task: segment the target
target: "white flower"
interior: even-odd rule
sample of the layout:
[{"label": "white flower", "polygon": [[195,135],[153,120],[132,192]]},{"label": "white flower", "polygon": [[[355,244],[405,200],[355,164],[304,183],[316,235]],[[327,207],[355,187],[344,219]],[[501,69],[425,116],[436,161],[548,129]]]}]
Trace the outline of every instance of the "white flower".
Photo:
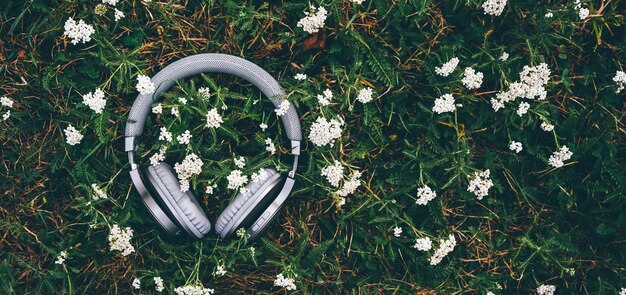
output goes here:
[{"label": "white flower", "polygon": [[509,56],[509,53],[505,52],[503,52],[503,53],[499,59],[502,61],[504,61],[508,60]]},{"label": "white flower", "polygon": [[3,97],[0,97],[0,104],[9,108],[12,108],[13,106],[14,101],[11,99],[5,96],[1,96]]},{"label": "white flower", "polygon": [[338,195],[344,197],[350,194],[353,194],[355,191],[360,185],[360,177],[362,176],[361,172],[356,171],[358,172],[353,172],[352,176],[351,177],[348,181],[345,181],[342,188],[336,192]]},{"label": "white flower", "polygon": [[545,14],[544,17],[547,18],[552,18],[554,16],[552,12],[549,12]]},{"label": "white flower", "polygon": [[254,182],[261,182],[267,180],[269,176],[269,174],[264,168],[260,168],[259,170],[251,175],[251,180]]},{"label": "white flower", "polygon": [[554,125],[552,125],[546,122],[542,122],[541,124],[541,128],[543,131],[550,132],[554,130]]},{"label": "white flower", "polygon": [[138,278],[134,278],[133,283],[132,281],[132,286],[136,289],[140,289],[141,287],[141,283],[139,279]]},{"label": "white flower", "polygon": [[511,141],[509,148],[510,150],[516,152],[514,153],[518,153],[523,150],[522,144],[521,142]]},{"label": "white flower", "polygon": [[307,78],[307,76],[308,75],[299,73],[295,75],[294,78],[295,79],[301,81],[306,80]]},{"label": "white flower", "polygon": [[11,114],[11,110],[7,110],[3,115],[3,121],[5,121],[9,118]]},{"label": "white flower", "polygon": [[70,43],[71,42],[74,46],[80,42],[85,43],[91,41],[91,34],[95,33],[95,29],[90,25],[86,24],[82,19],[78,23],[71,17],[65,22],[64,27],[65,30],[64,35],[71,39]]},{"label": "white flower", "polygon": [[362,4],[365,0],[351,0],[352,2],[358,4]]},{"label": "white flower", "polygon": [[161,127],[160,129],[160,133],[158,139],[161,140],[169,142],[171,142],[173,137],[172,133],[168,131],[166,127]]},{"label": "white flower", "polygon": [[126,256],[135,251],[134,247],[130,244],[130,240],[133,236],[133,230],[129,227],[124,228],[126,229],[121,229],[118,224],[114,224],[110,231],[108,238],[109,243],[111,251],[121,251],[123,256]]},{"label": "white flower", "polygon": [[92,182],[91,186],[94,192],[92,195],[92,199],[94,200],[105,199],[107,198],[106,192],[98,187],[97,184],[93,183]]},{"label": "white flower", "polygon": [[483,81],[483,73],[479,72],[476,72],[473,68],[469,67],[467,67],[464,71],[464,78],[462,79],[462,83],[469,89],[478,89],[481,85]]},{"label": "white flower", "polygon": [[[213,273],[214,276],[222,276],[226,274],[227,273],[226,268],[224,264],[218,264],[216,267],[216,268]],[[241,228],[244,229],[245,232],[245,228]]]},{"label": "white flower", "polygon": [[554,152],[553,153],[550,157],[548,163],[552,166],[556,168],[560,168],[560,167],[564,166],[564,161],[566,161],[570,159],[573,154],[569,149],[568,147],[564,145],[558,150]]},{"label": "white flower", "polygon": [[467,191],[468,191],[476,195],[478,200],[481,200],[483,197],[488,195],[488,191],[493,185],[492,179],[489,179],[490,175],[490,170],[488,169],[484,171],[478,171],[474,173],[474,178],[470,180]]},{"label": "white flower", "polygon": [[430,238],[429,237],[426,237],[417,239],[413,247],[419,251],[429,251],[432,247],[432,242]]},{"label": "white flower", "polygon": [[324,146],[329,144],[332,146],[336,140],[341,136],[342,129],[341,128],[344,124],[343,120],[331,119],[330,121],[323,117],[318,117],[315,122],[311,126],[309,136],[310,141],[317,146]]},{"label": "white flower", "polygon": [[83,100],[83,103],[86,105],[96,113],[101,114],[105,106],[106,102],[104,98],[105,95],[103,91],[99,88],[97,88],[93,93],[91,92],[86,94],[82,96]]},{"label": "white flower", "polygon": [[427,185],[423,187],[419,188],[418,187],[416,204],[421,205],[425,205],[436,197],[436,193]]},{"label": "white flower", "polygon": [[626,288],[621,288],[621,290],[619,294],[620,295],[626,295]]},{"label": "white flower", "polygon": [[154,155],[150,157],[150,162],[152,166],[156,166],[160,164],[160,162],[164,161],[165,157],[165,153],[167,149],[168,148],[164,146],[160,148],[159,152],[155,153]]},{"label": "white flower", "polygon": [[210,98],[210,94],[211,94],[210,88],[206,87],[203,87],[198,89],[198,94],[203,98],[206,100]]},{"label": "white flower", "polygon": [[228,184],[227,188],[235,190],[245,185],[248,181],[248,177],[244,175],[243,174],[241,170],[233,170],[229,175],[228,177],[227,175]]},{"label": "white flower", "polygon": [[184,160],[180,163],[176,163],[174,168],[177,174],[180,184],[180,191],[184,193],[189,190],[189,180],[193,175],[198,175],[202,172],[202,168],[203,162],[195,153],[190,153],[192,154],[187,155]]},{"label": "white flower", "polygon": [[209,128],[219,128],[224,121],[220,114],[218,113],[216,108],[213,108],[207,113],[206,118],[206,127]]},{"label": "white flower", "polygon": [[265,123],[262,123],[258,126],[263,130],[261,131],[265,131],[268,127],[269,126]]},{"label": "white flower", "polygon": [[271,139],[269,137],[265,139],[266,149],[266,151],[270,152],[273,156],[275,154],[276,150],[276,148],[274,144]]},{"label": "white flower", "polygon": [[514,82],[509,85],[509,90],[505,91],[501,91],[496,95],[496,99],[491,98],[491,104],[495,111],[504,108],[504,103],[516,101],[517,98],[522,98],[542,100],[548,96],[545,87],[548,81],[551,72],[546,63],[541,63],[540,65],[532,67],[524,66],[523,71],[519,73],[520,78],[520,82]]},{"label": "white flower", "polygon": [[281,274],[278,274],[274,282],[274,286],[280,287],[284,288],[289,291],[296,290],[295,280],[293,278],[289,278],[284,276],[283,273],[279,273]]},{"label": "white flower", "polygon": [[111,5],[112,6],[116,6],[119,0],[102,0],[102,3]]},{"label": "white flower", "polygon": [[489,291],[485,294],[488,295],[494,295],[496,294],[491,291]]},{"label": "white flower", "polygon": [[432,111],[437,113],[439,114],[447,112],[453,112],[456,110],[457,106],[456,106],[454,97],[450,94],[444,94],[435,100],[435,104],[432,109]]},{"label": "white flower", "polygon": [[373,89],[369,87],[367,87],[360,90],[356,99],[362,103],[367,103],[373,100]]},{"label": "white flower", "polygon": [[460,61],[457,57],[454,57],[447,62],[441,67],[437,67],[435,68],[435,72],[439,75],[446,77],[450,75],[456,68]]},{"label": "white flower", "polygon": [[189,144],[192,137],[192,136],[189,130],[186,130],[176,138],[178,143],[183,144]]},{"label": "white flower", "polygon": [[240,158],[235,157],[234,160],[235,165],[239,168],[242,169],[246,166],[245,159],[243,156],[238,157]]},{"label": "white flower", "polygon": [[156,106],[152,107],[152,112],[155,114],[162,114],[163,110],[163,108],[161,103],[157,104]]},{"label": "white flower", "polygon": [[200,285],[184,285],[186,286],[181,286],[174,289],[174,292],[178,295],[211,295],[215,293],[214,289],[206,288]]},{"label": "white flower", "polygon": [[615,76],[613,79],[613,80],[617,85],[618,87],[616,91],[618,94],[626,87],[626,73],[623,71],[617,71]]},{"label": "white flower", "polygon": [[55,262],[53,263],[58,264],[63,264],[67,257],[68,256],[66,251],[61,251],[56,258]]},{"label": "white flower", "polygon": [[551,295],[555,293],[556,287],[553,285],[545,285],[541,284],[537,289],[536,288],[538,295]]},{"label": "white flower", "polygon": [[114,8],[114,18],[116,22],[125,17],[125,14],[121,11],[116,8],[115,10]]},{"label": "white flower", "polygon": [[137,91],[141,94],[150,94],[154,92],[155,90],[155,86],[154,84],[149,77],[145,75],[139,74],[137,77],[137,82],[136,87]]},{"label": "white flower", "polygon": [[400,227],[396,226],[393,230],[395,238],[396,237],[400,237],[403,231],[404,230]]},{"label": "white flower", "polygon": [[507,0],[487,0],[483,3],[482,7],[484,10],[484,14],[486,14],[496,16],[500,16],[502,13],[507,3]]},{"label": "white flower", "polygon": [[516,113],[517,113],[517,115],[521,117],[528,112],[529,108],[530,108],[530,104],[526,102],[521,102],[523,103],[520,103]]},{"label": "white flower", "polygon": [[181,104],[186,105],[188,101],[187,98],[183,97],[179,97],[178,100]]},{"label": "white flower", "polygon": [[504,102],[503,104],[502,100],[491,98],[491,103],[492,107],[496,112],[500,109],[504,108]]},{"label": "white flower", "polygon": [[205,192],[210,195],[214,193],[214,189],[218,186],[215,184],[211,185],[208,185]]},{"label": "white flower", "polygon": [[170,111],[173,116],[178,117],[179,117],[180,113],[179,112],[179,108],[177,106],[173,106],[175,107],[172,107]]},{"label": "white flower", "polygon": [[327,19],[327,10],[323,7],[319,7],[316,12],[316,7],[312,6],[310,10],[309,15],[304,17],[297,22],[297,27],[302,27],[304,31],[305,31],[311,34],[317,32],[324,27],[325,20]]},{"label": "white flower", "polygon": [[440,239],[440,243],[439,248],[438,248],[430,259],[430,265],[436,265],[440,263],[444,257],[448,255],[449,253],[453,251],[456,245],[456,241],[455,237],[451,234],[450,233],[447,240]]},{"label": "white flower", "polygon": [[581,8],[579,11],[579,16],[581,20],[582,20],[586,19],[589,15],[590,13],[589,9],[585,8]]},{"label": "white flower", "polygon": [[333,97],[332,91],[330,89],[326,89],[323,93],[323,96],[322,94],[318,94],[317,96],[318,102],[321,104],[319,105],[325,106],[329,105]]},{"label": "white flower", "polygon": [[155,285],[155,289],[157,292],[161,292],[165,289],[164,284],[164,282],[162,278],[160,277],[155,277],[153,278]]},{"label": "white flower", "polygon": [[289,109],[290,105],[289,101],[285,100],[282,100],[278,107],[278,108],[275,109],[276,114],[279,116],[285,115],[288,109]]},{"label": "white flower", "polygon": [[67,144],[72,145],[80,144],[81,140],[83,139],[83,135],[70,124],[64,131],[66,138],[66,140]]},{"label": "white flower", "polygon": [[339,161],[335,160],[333,165],[331,165],[324,167],[321,171],[321,175],[326,177],[330,184],[335,187],[339,187],[339,183],[342,179],[344,174],[343,175],[344,168]]}]

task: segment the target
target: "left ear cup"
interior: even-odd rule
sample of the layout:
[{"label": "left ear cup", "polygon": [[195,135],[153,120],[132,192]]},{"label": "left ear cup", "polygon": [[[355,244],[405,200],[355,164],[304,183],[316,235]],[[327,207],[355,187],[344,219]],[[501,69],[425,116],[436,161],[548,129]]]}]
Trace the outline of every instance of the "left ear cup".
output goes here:
[{"label": "left ear cup", "polygon": [[275,196],[268,193],[282,181],[282,177],[274,168],[265,168],[269,175],[267,179],[261,182],[251,182],[246,185],[248,191],[244,193],[239,193],[230,205],[221,213],[216,222],[215,228],[217,233],[223,238],[229,236],[237,230],[248,217],[254,217],[251,215],[261,213],[267,208],[260,208],[272,201]]},{"label": "left ear cup", "polygon": [[184,193],[180,191],[180,184],[171,167],[165,163],[161,163],[153,167],[152,165],[147,168],[146,173],[150,182],[155,188],[165,208],[176,220],[187,233],[197,238],[201,238],[209,232],[211,228],[210,222],[194,195],[189,191]]}]

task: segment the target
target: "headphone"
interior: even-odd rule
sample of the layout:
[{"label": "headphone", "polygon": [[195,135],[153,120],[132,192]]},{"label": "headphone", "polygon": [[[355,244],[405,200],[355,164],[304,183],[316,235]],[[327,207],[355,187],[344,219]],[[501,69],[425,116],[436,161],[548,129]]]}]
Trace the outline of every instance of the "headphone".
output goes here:
[{"label": "headphone", "polygon": [[[172,168],[167,163],[160,163],[156,166],[150,165],[143,171],[135,161],[135,153],[138,143],[138,137],[142,134],[152,103],[158,99],[180,79],[206,72],[226,73],[241,77],[254,85],[278,107],[283,101],[284,91],[275,79],[260,67],[247,60],[227,54],[208,53],[194,55],[180,59],[161,70],[151,80],[156,86],[154,93],[138,95],[131,108],[125,130],[125,147],[131,168],[130,173],[132,182],[149,212],[166,232],[176,235],[183,231],[192,237],[199,239],[208,234],[212,224],[191,191],[181,192],[180,184]],[[269,177],[262,181],[250,181],[246,186],[220,215],[215,224],[215,230],[223,238],[229,237],[239,228],[248,228],[249,239],[256,239],[276,216],[292,190],[295,182],[295,174],[300,153],[301,131],[300,122],[293,103],[289,102],[289,107],[281,119],[286,135],[291,142],[292,168],[285,177],[273,168],[266,168]]]}]

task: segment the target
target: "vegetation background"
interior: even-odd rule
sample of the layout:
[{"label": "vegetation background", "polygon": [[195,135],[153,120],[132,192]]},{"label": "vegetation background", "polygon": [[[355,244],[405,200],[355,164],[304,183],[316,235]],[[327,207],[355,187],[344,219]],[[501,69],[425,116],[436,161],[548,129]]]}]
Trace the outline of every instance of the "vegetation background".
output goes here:
[{"label": "vegetation background", "polygon": [[[99,1],[52,0],[2,1],[0,5],[0,94],[16,100],[10,119],[0,122],[0,293],[80,294],[154,293],[153,276],[163,277],[167,293],[187,282],[199,282],[219,293],[286,293],[272,283],[279,272],[295,278],[298,294],[394,294],[533,293],[539,284],[557,285],[557,294],[617,294],[626,284],[626,251],[624,94],[616,95],[612,77],[626,59],[625,0],[582,1],[592,15],[581,21],[571,1],[509,1],[502,16],[485,16],[478,0],[412,1],[366,0],[361,6],[346,0],[313,1],[330,12],[324,30],[311,36],[295,25],[310,9],[307,1],[122,1],[116,6],[127,16],[115,23],[111,10],[101,17],[93,12]],[[243,239],[221,241],[213,234],[199,242],[166,236],[149,216],[132,187],[123,142],[124,121],[135,96],[136,74],[152,75],[178,58],[204,52],[228,53],[250,59],[279,79],[301,116],[305,136],[317,116],[344,118],[343,137],[332,147],[319,148],[307,142],[294,193],[262,241],[249,244]],[[217,134],[196,135],[191,148],[211,158],[208,171],[192,183],[195,193],[213,221],[235,194],[225,188],[224,176],[233,168],[233,154],[250,156],[249,169],[269,163],[288,165],[288,158],[258,155],[268,134],[286,152],[287,143],[268,103],[250,104],[261,95],[244,82],[213,74],[185,81],[165,99],[171,105],[181,91],[193,97],[195,87],[211,86],[216,104],[225,103],[232,118]],[[552,71],[547,100],[532,104],[529,114],[519,118],[511,107],[495,113],[488,101],[526,66],[546,62]],[[364,173],[361,186],[340,209],[320,169],[336,159]],[[439,266],[428,265],[428,254],[412,249],[416,237],[430,236],[435,243],[452,233],[459,245]],[[446,78],[435,75],[434,69],[453,57],[460,57],[461,67],[472,66],[486,75],[479,91],[467,91],[460,82],[462,69]],[[126,257],[109,250],[107,238],[111,224],[133,227],[135,252]],[[83,19],[97,29],[91,42],[72,46],[62,32],[67,18]],[[466,191],[469,178],[476,170],[490,169],[495,185],[482,201]],[[82,104],[81,95],[91,91],[100,86],[108,95],[105,111],[98,116]],[[430,111],[436,97],[452,92],[464,106],[452,114],[437,115]],[[575,154],[563,168],[551,169],[546,159],[561,145],[567,145]],[[167,123],[182,130],[202,125],[202,117],[189,108],[180,120]],[[415,205],[416,190],[425,184],[436,190],[437,198],[426,206]],[[62,131],[71,123],[86,136],[79,146],[67,145]],[[357,90],[367,85],[375,89],[375,100],[367,105],[355,101]],[[320,108],[315,97],[328,87],[336,96],[333,105]],[[143,162],[157,149],[155,131],[144,138]],[[92,182],[106,189],[109,198],[92,202]],[[219,184],[214,195],[205,194],[207,174]],[[507,149],[511,139],[524,143],[524,150],[517,155]],[[263,117],[272,123],[263,137],[255,128]],[[538,127],[544,118],[556,126],[555,132],[544,132]],[[215,266],[224,262],[228,274],[214,277]],[[63,265],[53,264],[60,251],[69,252]],[[183,149],[166,160],[171,164],[182,159]],[[130,284],[135,277],[142,281],[142,290],[134,290]],[[149,126],[160,126],[168,122],[152,116]],[[297,72],[309,75],[305,83],[292,78]],[[400,238],[393,235],[395,225],[404,228]],[[498,59],[504,51],[511,54],[506,63]]]}]

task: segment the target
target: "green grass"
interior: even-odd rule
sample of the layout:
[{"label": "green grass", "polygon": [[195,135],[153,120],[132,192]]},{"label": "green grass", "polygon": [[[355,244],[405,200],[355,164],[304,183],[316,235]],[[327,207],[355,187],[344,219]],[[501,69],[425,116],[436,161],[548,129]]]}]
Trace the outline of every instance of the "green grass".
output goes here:
[{"label": "green grass", "polygon": [[[187,283],[199,282],[219,293],[286,293],[272,283],[280,272],[295,280],[299,294],[459,294],[464,293],[530,294],[541,284],[556,285],[556,294],[617,294],[626,284],[626,246],[625,101],[612,79],[626,60],[625,1],[582,1],[592,14],[582,22],[571,1],[509,1],[502,16],[483,15],[480,1],[400,1],[366,0],[362,6],[343,0],[310,3],[329,10],[324,31],[312,36],[295,25],[310,7],[307,1],[272,1],[262,5],[255,1],[122,1],[116,6],[127,16],[115,23],[111,9],[102,17],[93,12],[99,1],[26,0],[0,3],[0,94],[16,101],[9,119],[0,123],[0,294],[103,294],[154,293],[153,276],[163,277],[166,294]],[[199,241],[168,237],[150,217],[131,184],[122,140],[128,112],[136,95],[136,74],[151,75],[178,58],[205,52],[230,53],[255,62],[278,79],[299,112],[305,137],[317,116],[344,119],[343,135],[333,146],[317,147],[305,139],[295,191],[262,240],[250,244],[245,238],[223,241],[214,233]],[[158,129],[166,125],[176,136],[188,128],[194,134],[190,146],[171,145],[165,161],[173,165],[191,151],[201,155],[204,171],[192,180],[192,190],[213,222],[236,193],[226,188],[235,155],[247,157],[244,173],[249,175],[260,167],[277,166],[285,171],[290,163],[285,136],[269,102],[246,82],[224,75],[202,75],[183,81],[162,100],[165,107],[179,105],[182,117],[152,115],[140,151],[143,167],[159,148]],[[488,101],[517,78],[525,65],[547,64],[551,70],[547,100],[531,102],[529,113],[521,117],[515,113],[518,101],[495,113]],[[361,185],[339,208],[334,188],[319,171],[336,160],[344,164],[346,171],[362,171]],[[414,250],[415,238],[430,236],[435,247],[451,233],[458,246],[436,267],[429,264],[430,253]],[[112,224],[133,228],[135,252],[125,257],[109,248],[107,237]],[[72,45],[62,32],[67,18],[83,19],[97,30],[88,44]],[[481,201],[466,189],[474,171],[490,169],[494,185]],[[106,91],[107,105],[100,116],[82,104],[82,95],[99,87]],[[451,92],[463,106],[453,113],[433,114],[434,99]],[[485,75],[479,90],[469,90],[461,84],[463,68],[471,66]],[[226,121],[216,131],[203,128],[205,111],[216,106]],[[574,153],[562,168],[548,166],[550,154],[564,144]],[[425,184],[434,189],[438,196],[426,206],[415,205],[417,189]],[[462,64],[448,77],[437,76],[434,68],[457,56]],[[85,136],[79,145],[69,146],[62,131],[71,123]],[[375,99],[366,105],[356,101],[358,90],[368,85],[375,89]],[[334,93],[333,105],[320,107],[316,97],[329,87]],[[105,189],[110,198],[92,201],[92,182]],[[197,87],[210,87],[213,94],[207,102],[195,96]],[[279,148],[274,157],[263,151],[268,136]],[[511,140],[523,142],[523,151],[516,155],[507,148]],[[544,119],[556,126],[554,132],[543,132],[539,126]],[[53,263],[62,250],[69,254],[63,265]],[[225,276],[212,275],[218,264],[227,266]],[[207,184],[218,184],[214,195],[205,194]],[[141,291],[131,288],[134,277],[142,281]],[[176,102],[180,95],[191,99],[187,106]],[[294,80],[296,73],[307,73],[307,81]],[[393,235],[395,225],[404,228],[400,238]],[[511,54],[506,63],[498,59],[504,51]],[[262,121],[270,125],[267,131],[257,128]],[[550,10],[554,18],[543,17]]]}]

